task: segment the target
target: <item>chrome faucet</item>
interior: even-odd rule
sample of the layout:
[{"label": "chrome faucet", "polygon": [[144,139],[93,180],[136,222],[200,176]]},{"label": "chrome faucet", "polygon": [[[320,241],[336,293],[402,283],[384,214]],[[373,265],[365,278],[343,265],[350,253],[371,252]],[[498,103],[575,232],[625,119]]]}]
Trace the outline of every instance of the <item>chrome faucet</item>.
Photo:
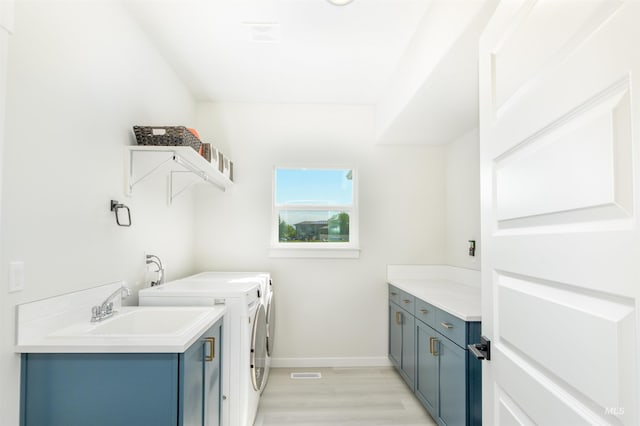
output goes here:
[{"label": "chrome faucet", "polygon": [[122,294],[123,298],[128,296],[131,294],[131,290],[127,287],[123,285],[106,298],[101,304],[92,307],[92,313],[91,322],[98,322],[110,317],[117,311],[113,311],[113,304],[112,300],[117,296]]},{"label": "chrome faucet", "polygon": [[148,255],[150,254],[146,255],[146,264],[155,264],[158,269],[154,272],[159,272],[159,279],[156,281],[151,281],[151,286],[156,286],[164,283],[164,269],[162,265],[162,263],[159,257],[155,255]]}]

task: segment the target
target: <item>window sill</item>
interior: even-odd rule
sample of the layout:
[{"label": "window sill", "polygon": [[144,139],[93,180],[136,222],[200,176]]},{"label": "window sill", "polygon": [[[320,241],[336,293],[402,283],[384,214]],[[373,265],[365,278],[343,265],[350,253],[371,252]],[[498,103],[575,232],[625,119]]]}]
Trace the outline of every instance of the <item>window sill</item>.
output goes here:
[{"label": "window sill", "polygon": [[269,250],[269,258],[329,258],[352,259],[357,259],[360,255],[360,248],[319,248],[297,247],[271,247]]}]

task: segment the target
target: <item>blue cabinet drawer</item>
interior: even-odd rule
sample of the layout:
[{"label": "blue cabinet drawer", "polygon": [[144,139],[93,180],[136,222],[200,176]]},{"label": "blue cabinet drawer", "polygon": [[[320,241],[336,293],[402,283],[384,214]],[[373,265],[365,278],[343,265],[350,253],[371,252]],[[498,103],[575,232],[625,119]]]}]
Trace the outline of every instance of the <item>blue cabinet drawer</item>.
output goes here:
[{"label": "blue cabinet drawer", "polygon": [[391,285],[389,285],[389,300],[397,304],[401,303],[400,302],[401,292],[402,291],[397,288]]},{"label": "blue cabinet drawer", "polygon": [[435,323],[434,327],[437,331],[457,344],[462,348],[466,348],[466,322],[440,309],[437,309],[435,317]]},{"label": "blue cabinet drawer", "polygon": [[416,300],[414,296],[406,292],[402,291],[400,291],[400,301],[399,299],[398,305],[412,315],[414,315],[415,301]]},{"label": "blue cabinet drawer", "polygon": [[435,328],[436,318],[435,319],[437,308],[419,299],[415,299],[415,314],[416,318],[422,321],[426,324],[434,328]]}]

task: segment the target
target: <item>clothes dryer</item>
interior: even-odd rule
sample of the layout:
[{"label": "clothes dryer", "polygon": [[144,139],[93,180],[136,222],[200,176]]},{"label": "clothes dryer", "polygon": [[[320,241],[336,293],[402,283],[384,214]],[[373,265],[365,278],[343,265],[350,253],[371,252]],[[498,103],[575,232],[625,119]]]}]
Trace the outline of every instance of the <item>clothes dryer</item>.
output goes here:
[{"label": "clothes dryer", "polygon": [[190,276],[184,279],[205,282],[210,281],[229,280],[229,282],[241,283],[249,281],[259,281],[261,290],[260,298],[266,312],[265,321],[267,330],[266,337],[266,342],[267,352],[265,361],[264,382],[262,389],[266,387],[270,370],[271,358],[273,351],[275,335],[275,310],[273,286],[271,276],[269,272],[257,272],[211,271],[206,271]]},{"label": "clothes dryer", "polygon": [[223,327],[222,350],[222,398],[221,402],[222,424],[226,426],[253,426],[264,381],[266,366],[266,312],[260,298],[260,283],[256,280],[246,280],[227,277],[220,280],[197,280],[181,279],[139,291],[139,305],[144,306],[208,306],[224,304],[227,308]]}]

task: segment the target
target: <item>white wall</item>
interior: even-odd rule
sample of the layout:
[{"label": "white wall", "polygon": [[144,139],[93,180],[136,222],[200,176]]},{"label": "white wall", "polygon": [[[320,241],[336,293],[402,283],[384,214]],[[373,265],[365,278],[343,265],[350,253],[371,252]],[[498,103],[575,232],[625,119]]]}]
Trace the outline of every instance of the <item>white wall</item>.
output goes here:
[{"label": "white wall", "polygon": [[[446,191],[445,201],[446,215],[445,224],[446,228],[445,247],[445,258],[448,265],[480,270],[480,209],[479,186],[479,139],[478,130],[475,129],[446,145]],[[476,240],[476,257],[468,256],[468,240]]]},{"label": "white wall", "polygon": [[[13,352],[14,336],[14,306],[18,304],[118,280],[127,280],[130,285],[140,285],[144,277],[144,251],[159,254],[168,266],[169,276],[177,277],[193,272],[193,205],[191,196],[184,195],[170,208],[166,207],[164,179],[158,178],[141,185],[130,200],[123,197],[123,146],[133,143],[131,125],[148,123],[176,123],[193,124],[195,105],[186,89],[117,2],[79,2],[21,1],[16,6],[15,33],[9,41],[7,108],[3,176],[2,213],[2,266],[4,271],[9,261],[25,261],[25,290],[8,294],[6,275],[1,280],[0,386],[3,390],[0,409],[0,425],[18,425],[19,359]],[[118,228],[108,206],[112,198],[128,203],[132,210],[133,224],[131,228]]]},{"label": "white wall", "polygon": [[[7,6],[8,2],[1,2],[0,5],[0,188],[2,188],[3,156],[4,146],[5,122],[6,79],[7,67],[8,46],[10,35],[10,31],[13,27],[13,6],[10,10]],[[5,331],[3,324],[5,323],[4,314],[7,310],[6,297],[4,291],[4,287],[0,287],[0,315],[4,315],[0,321],[0,336],[4,341]],[[0,412],[6,412],[8,407],[1,404],[10,399],[15,402],[10,395],[11,393],[5,383],[0,381]],[[4,372],[5,359],[12,357],[12,355],[3,353],[4,344],[0,346],[0,363],[3,367],[0,374]],[[2,194],[0,190],[0,241],[4,240],[3,228],[1,219],[2,215]],[[4,263],[0,263],[0,277],[5,277],[5,272]],[[0,260],[2,257],[2,247],[0,244]],[[0,424],[4,424],[2,417],[0,414]],[[5,284],[1,279],[0,285]],[[12,25],[6,25],[9,21]],[[10,361],[5,364],[10,364]]]},{"label": "white wall", "polygon": [[[390,263],[444,263],[444,148],[420,146],[383,146],[374,144],[374,108],[358,106],[199,104],[197,125],[203,139],[226,151],[236,163],[236,183],[230,192],[222,194],[206,187],[199,189],[196,216],[198,231],[196,239],[196,260],[198,269],[233,270],[269,270],[273,273],[277,307],[275,356],[285,363],[312,364],[386,363],[387,333],[386,265]],[[277,259],[268,257],[271,216],[273,165],[328,165],[336,164],[354,164],[359,173],[361,258],[357,259]]]}]

